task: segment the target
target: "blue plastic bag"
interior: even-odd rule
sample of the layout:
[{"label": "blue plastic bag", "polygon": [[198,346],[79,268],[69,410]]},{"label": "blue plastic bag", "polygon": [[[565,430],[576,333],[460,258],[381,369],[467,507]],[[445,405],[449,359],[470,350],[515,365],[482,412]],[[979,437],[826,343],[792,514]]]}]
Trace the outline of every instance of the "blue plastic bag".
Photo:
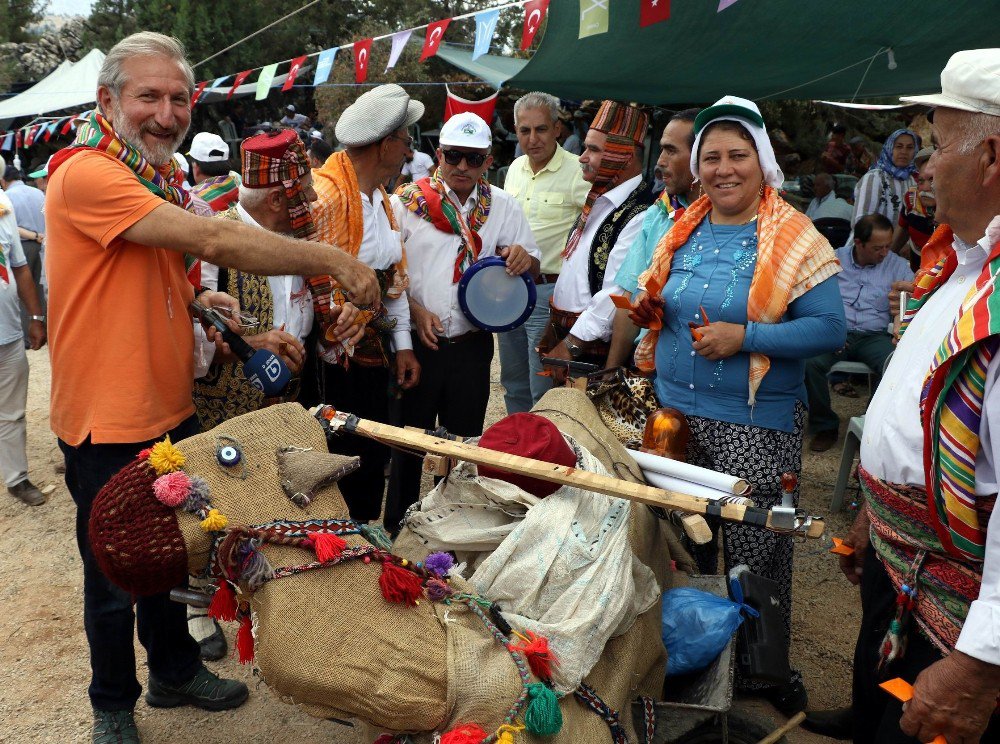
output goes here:
[{"label": "blue plastic bag", "polygon": [[663,596],[662,611],[662,638],[668,654],[667,675],[685,674],[705,668],[721,653],[743,620],[741,609],[752,615],[758,614],[753,608],[704,591],[685,587],[668,590]]}]

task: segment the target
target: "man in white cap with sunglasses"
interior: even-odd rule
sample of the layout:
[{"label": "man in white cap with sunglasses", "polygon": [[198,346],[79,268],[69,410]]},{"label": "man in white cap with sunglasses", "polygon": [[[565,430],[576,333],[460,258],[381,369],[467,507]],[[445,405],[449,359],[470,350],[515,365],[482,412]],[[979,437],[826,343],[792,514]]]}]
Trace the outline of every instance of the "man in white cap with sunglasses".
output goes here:
[{"label": "man in white cap with sunglasses", "polygon": [[[939,737],[951,744],[1000,741],[1000,721],[995,713],[1000,684],[1000,516],[994,507],[1000,479],[1000,294],[996,285],[1000,267],[1000,49],[979,49],[954,53],[941,75],[942,93],[901,99],[934,107],[929,116],[936,148],[927,165],[934,184],[939,227],[927,244],[946,248],[934,269],[919,275],[903,322],[902,337],[866,414],[859,473],[866,503],[844,543],[855,550],[839,560],[851,583],[860,583],[863,617],[855,655],[853,697],[854,741],[868,743],[927,742]],[[878,690],[878,682],[899,676],[914,686],[912,699],[904,706]]]},{"label": "man in white cap with sunglasses", "polygon": [[[439,166],[434,175],[404,186],[392,197],[393,209],[406,244],[410,277],[409,297],[415,353],[422,369],[420,385],[403,395],[403,423],[425,429],[441,425],[453,434],[465,437],[481,435],[490,391],[490,368],[494,351],[493,335],[476,327],[459,306],[458,284],[464,272],[479,259],[498,255],[506,261],[506,274],[538,276],[541,255],[520,204],[504,190],[490,185],[484,176],[492,163],[492,134],[489,126],[481,117],[469,112],[453,115],[441,129],[437,154]],[[421,462],[416,456],[400,455],[393,457],[384,522],[386,528],[395,533],[406,509],[419,497]]]}]

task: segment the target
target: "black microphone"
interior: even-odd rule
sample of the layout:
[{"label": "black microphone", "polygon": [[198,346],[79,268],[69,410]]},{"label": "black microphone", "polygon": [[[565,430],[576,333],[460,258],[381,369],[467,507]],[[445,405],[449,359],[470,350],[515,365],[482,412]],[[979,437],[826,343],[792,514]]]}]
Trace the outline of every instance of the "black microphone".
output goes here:
[{"label": "black microphone", "polygon": [[195,300],[191,303],[191,307],[202,320],[216,328],[226,342],[241,361],[246,379],[267,397],[275,397],[281,395],[287,388],[291,378],[291,372],[278,356],[266,349],[256,350],[228,326],[220,314],[214,309],[205,307]]}]

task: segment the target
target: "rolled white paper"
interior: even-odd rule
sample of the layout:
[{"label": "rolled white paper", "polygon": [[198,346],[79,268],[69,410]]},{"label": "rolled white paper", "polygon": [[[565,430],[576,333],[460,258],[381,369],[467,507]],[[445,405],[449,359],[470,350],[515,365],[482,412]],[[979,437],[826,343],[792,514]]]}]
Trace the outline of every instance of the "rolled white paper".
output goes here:
[{"label": "rolled white paper", "polygon": [[726,501],[742,503],[753,505],[751,499],[733,493],[712,488],[693,482],[649,470],[642,470],[643,474],[649,485],[666,490],[673,491],[690,496],[705,498],[714,501]]},{"label": "rolled white paper", "polygon": [[642,470],[651,471],[690,482],[730,494],[741,495],[747,495],[750,490],[750,485],[747,481],[734,476],[687,463],[647,453],[629,449],[628,453],[636,460]]}]

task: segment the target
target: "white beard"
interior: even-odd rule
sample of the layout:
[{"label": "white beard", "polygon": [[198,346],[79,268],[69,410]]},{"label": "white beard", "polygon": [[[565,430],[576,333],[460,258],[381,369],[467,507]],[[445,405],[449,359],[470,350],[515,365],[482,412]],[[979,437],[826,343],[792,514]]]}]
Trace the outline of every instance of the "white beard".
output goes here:
[{"label": "white beard", "polygon": [[121,138],[134,148],[152,165],[157,168],[164,166],[170,162],[187,133],[187,127],[178,130],[177,135],[171,143],[150,145],[143,140],[142,134],[146,127],[145,123],[135,128],[114,101],[111,105],[111,119],[114,130]]}]

